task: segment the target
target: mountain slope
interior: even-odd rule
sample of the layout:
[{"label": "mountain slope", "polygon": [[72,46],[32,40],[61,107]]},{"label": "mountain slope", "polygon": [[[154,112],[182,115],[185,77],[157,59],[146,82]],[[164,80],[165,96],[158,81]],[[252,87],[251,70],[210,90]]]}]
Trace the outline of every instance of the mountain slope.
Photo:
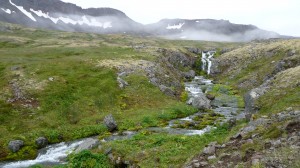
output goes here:
[{"label": "mountain slope", "polygon": [[226,20],[201,19],[194,20],[178,19],[164,19],[157,23],[147,25],[148,30],[152,33],[169,38],[195,40],[220,41],[249,41],[259,39],[279,38],[281,36],[274,32],[267,31],[260,29],[255,26],[251,25],[233,24]]},{"label": "mountain slope", "polygon": [[283,38],[278,33],[262,30],[252,25],[233,24],[225,20],[201,19],[194,20],[178,19],[165,19],[153,24],[143,25],[134,21],[128,17],[122,12],[118,10],[110,8],[94,8],[82,9],[82,8],[70,3],[66,3],[59,0],[45,0],[41,1],[37,0],[2,0],[0,7],[0,21],[25,25],[31,27],[52,29],[57,30],[83,32],[107,34],[108,33],[118,33],[116,34],[125,33],[158,36],[173,39],[201,40],[210,41],[230,41],[235,42],[256,40],[274,38]]},{"label": "mountain slope", "polygon": [[57,0],[47,0],[43,1],[35,0],[2,0],[0,7],[0,20],[5,22],[21,24],[26,26],[44,28],[68,31],[90,32],[101,33],[118,33],[126,31],[132,31],[140,33],[142,29],[142,25],[133,21],[122,12],[118,10],[110,8],[96,8],[82,9],[82,8],[70,3],[65,3],[61,1]]}]

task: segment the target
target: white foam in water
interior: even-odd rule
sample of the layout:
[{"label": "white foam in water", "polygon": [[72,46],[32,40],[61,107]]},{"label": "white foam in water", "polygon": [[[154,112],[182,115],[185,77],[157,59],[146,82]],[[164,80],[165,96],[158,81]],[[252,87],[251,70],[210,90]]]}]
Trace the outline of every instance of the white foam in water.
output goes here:
[{"label": "white foam in water", "polygon": [[209,126],[201,130],[188,130],[189,132],[184,135],[201,135],[209,131],[213,128],[215,127],[209,127]]},{"label": "white foam in water", "polygon": [[191,121],[193,120],[189,117],[184,117],[186,118],[182,118],[179,120],[186,121]]},{"label": "white foam in water", "polygon": [[45,153],[43,153],[41,152],[35,160],[29,160],[14,162],[3,165],[2,164],[2,168],[25,168],[36,164],[45,163],[61,163],[61,160],[67,157],[68,153],[69,154],[75,149],[82,143],[85,141],[83,140],[68,144],[67,144],[63,142],[55,145],[51,145],[47,147]]},{"label": "white foam in water", "polygon": [[194,95],[198,94],[202,92],[200,88],[199,87],[187,86],[185,88],[186,92],[187,91]]}]

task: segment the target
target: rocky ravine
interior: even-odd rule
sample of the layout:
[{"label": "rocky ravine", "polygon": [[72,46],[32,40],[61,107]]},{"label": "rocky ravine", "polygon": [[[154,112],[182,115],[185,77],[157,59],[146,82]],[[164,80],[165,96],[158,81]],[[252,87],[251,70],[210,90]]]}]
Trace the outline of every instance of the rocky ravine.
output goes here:
[{"label": "rocky ravine", "polygon": [[270,40],[272,41],[256,42],[224,54],[213,61],[212,73],[220,81],[228,83],[237,87],[244,93],[246,118],[251,121],[244,126],[232,137],[222,144],[215,142],[210,143],[199,155],[194,157],[186,166],[190,168],[195,167],[295,167],[299,167],[300,133],[300,109],[299,105],[300,101],[300,64],[299,60],[300,46],[300,40]]}]

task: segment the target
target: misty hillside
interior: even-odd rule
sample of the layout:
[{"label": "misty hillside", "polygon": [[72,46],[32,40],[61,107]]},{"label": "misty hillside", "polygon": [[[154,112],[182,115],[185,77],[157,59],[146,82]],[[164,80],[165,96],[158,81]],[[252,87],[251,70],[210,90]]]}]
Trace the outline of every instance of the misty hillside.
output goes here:
[{"label": "misty hillside", "polygon": [[277,33],[260,29],[255,26],[251,25],[234,24],[224,20],[202,19],[193,20],[177,19],[165,19],[153,24],[143,25],[132,20],[124,13],[118,10],[110,8],[96,8],[82,9],[82,8],[70,3],[66,3],[59,0],[2,0],[0,7],[0,21],[19,24],[32,27],[66,31],[85,32],[105,34],[112,33],[117,34],[126,33],[133,34],[158,36],[170,39],[202,40],[209,41],[247,41],[274,38],[279,38],[283,37]]},{"label": "misty hillside", "polygon": [[20,24],[32,27],[52,29],[56,30],[71,31],[84,32],[107,33],[120,33],[126,31],[131,32],[134,28],[134,33],[140,33],[142,29],[142,25],[133,21],[122,12],[118,10],[110,8],[96,8],[82,9],[82,8],[70,3],[66,3],[59,0],[42,0],[44,1],[36,0],[2,0],[0,7],[0,20],[6,22]]},{"label": "misty hillside", "polygon": [[278,38],[281,36],[277,33],[268,31],[260,29],[258,27],[251,25],[233,24],[226,20],[201,19],[192,20],[180,19],[164,19],[157,23],[147,25],[148,30],[153,33],[159,36],[163,36],[168,38],[175,39],[200,40],[198,39],[209,41],[248,41],[260,39]]}]

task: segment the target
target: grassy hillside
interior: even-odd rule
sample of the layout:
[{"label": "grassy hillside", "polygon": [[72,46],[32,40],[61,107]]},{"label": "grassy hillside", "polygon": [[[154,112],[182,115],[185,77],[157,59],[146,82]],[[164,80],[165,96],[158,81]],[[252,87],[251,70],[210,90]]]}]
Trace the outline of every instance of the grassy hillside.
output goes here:
[{"label": "grassy hillside", "polygon": [[[187,53],[186,47],[197,47],[202,49],[211,48],[232,48],[241,44],[186,41],[171,41],[153,38],[137,37],[125,35],[103,35],[52,31],[31,29],[4,23],[0,23],[0,110],[0,160],[7,159],[22,159],[35,157],[36,147],[34,142],[37,137],[44,136],[52,143],[96,135],[101,135],[108,132],[102,123],[104,116],[112,113],[118,122],[120,130],[134,130],[151,126],[164,125],[167,120],[192,114],[196,110],[175,98],[167,96],[151,83],[142,69],[135,69],[134,73],[128,75],[125,79],[130,85],[124,89],[120,89],[117,80],[118,66],[136,65],[144,61],[155,62],[164,55],[156,51],[160,48],[165,48],[171,50],[177,50]],[[24,140],[26,147],[16,154],[11,154],[7,148],[8,141],[16,139]]]},{"label": "grassy hillside", "polygon": [[[298,148],[292,148],[290,142],[296,135],[299,110],[300,98],[299,82],[300,76],[300,40],[274,40],[246,43],[248,44],[190,41],[166,40],[157,38],[122,35],[105,35],[52,31],[31,29],[4,23],[0,24],[0,160],[16,160],[34,158],[37,152],[36,138],[44,136],[52,143],[77,139],[97,135],[101,138],[111,134],[103,124],[103,117],[112,113],[118,123],[119,131],[132,130],[141,130],[138,134],[131,139],[106,143],[101,149],[98,148],[69,156],[69,167],[76,167],[80,163],[87,167],[104,166],[98,162],[107,163],[107,156],[102,154],[110,148],[115,161],[120,159],[142,167],[181,167],[190,162],[195,165],[197,159],[209,166],[214,165],[218,167],[261,167],[268,165],[267,161],[262,159],[252,164],[251,156],[261,155],[275,163],[283,163],[288,166],[299,165],[295,158],[289,159],[284,155],[294,155],[297,159]],[[154,126],[165,126],[169,120],[187,116],[198,111],[180,100],[184,98],[183,86],[184,78],[179,74],[193,69],[197,71],[200,66],[200,56],[192,52],[196,48],[204,50],[217,49],[217,54],[213,63],[212,73],[217,82],[210,94],[218,96],[223,89],[227,90],[231,96],[237,97],[239,107],[245,106],[241,97],[253,89],[265,89],[263,94],[253,101],[258,113],[252,114],[250,122],[240,121],[235,126],[226,124],[203,136],[186,136],[152,132],[142,129]],[[212,159],[204,158],[199,153],[206,145],[213,141],[226,146],[217,149],[215,153],[216,157]],[[17,153],[10,152],[8,148],[8,142],[15,139],[24,140],[25,146]],[[264,145],[270,142],[272,146],[278,140],[283,143],[272,152]],[[160,83],[164,85],[174,94],[164,94],[159,87]],[[122,88],[118,81],[121,76],[129,85]],[[238,155],[238,160],[227,157],[227,153]],[[244,134],[239,139],[235,138],[236,133]],[[158,85],[153,85],[153,79],[159,81]],[[276,156],[271,155],[276,152]]]}]

